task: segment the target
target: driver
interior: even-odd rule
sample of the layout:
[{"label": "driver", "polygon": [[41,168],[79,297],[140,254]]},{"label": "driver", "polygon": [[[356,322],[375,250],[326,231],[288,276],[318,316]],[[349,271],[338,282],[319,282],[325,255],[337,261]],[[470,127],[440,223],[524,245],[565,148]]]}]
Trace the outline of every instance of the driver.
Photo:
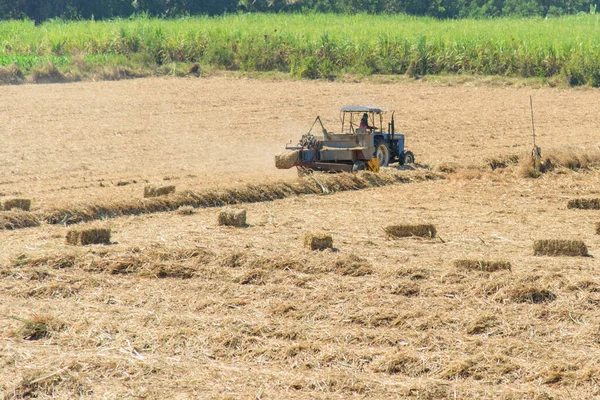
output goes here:
[{"label": "driver", "polygon": [[368,125],[368,117],[367,113],[364,113],[361,120],[360,124],[360,128],[365,129],[373,130],[376,129],[375,127],[371,126]]}]

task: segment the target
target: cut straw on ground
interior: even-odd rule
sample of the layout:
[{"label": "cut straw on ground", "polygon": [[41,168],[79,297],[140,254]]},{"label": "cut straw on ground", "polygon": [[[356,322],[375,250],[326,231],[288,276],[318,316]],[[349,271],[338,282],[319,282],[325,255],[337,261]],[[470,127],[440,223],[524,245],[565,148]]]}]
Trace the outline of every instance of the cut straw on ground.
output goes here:
[{"label": "cut straw on ground", "polygon": [[459,269],[476,271],[489,272],[494,272],[504,270],[510,271],[512,267],[510,262],[506,261],[475,260],[469,259],[459,259],[454,261],[454,266]]}]

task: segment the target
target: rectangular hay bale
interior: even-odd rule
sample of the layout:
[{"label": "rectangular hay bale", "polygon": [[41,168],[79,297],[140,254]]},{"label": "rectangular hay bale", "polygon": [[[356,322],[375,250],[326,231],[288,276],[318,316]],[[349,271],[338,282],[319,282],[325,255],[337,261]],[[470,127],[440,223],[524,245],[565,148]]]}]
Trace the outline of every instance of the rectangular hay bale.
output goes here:
[{"label": "rectangular hay bale", "polygon": [[3,209],[7,211],[8,211],[12,209],[19,209],[25,211],[30,211],[31,205],[31,200],[29,199],[10,199],[3,202]]},{"label": "rectangular hay bale", "polygon": [[596,198],[597,199],[583,199],[575,199],[569,200],[568,205],[567,203],[567,208],[572,209],[598,210],[600,210],[600,199]]},{"label": "rectangular hay bale", "polygon": [[333,248],[333,241],[332,236],[328,234],[310,233],[306,233],[303,239],[304,245],[312,250],[324,250],[329,248]]},{"label": "rectangular hay bale", "polygon": [[241,227],[246,225],[246,209],[225,208],[220,211],[218,217],[218,225]]},{"label": "rectangular hay bale", "polygon": [[588,256],[588,252],[587,247],[583,241],[577,240],[536,240],[533,245],[534,255],[537,256]]},{"label": "rectangular hay bale", "polygon": [[412,225],[391,225],[384,228],[384,231],[390,236],[399,238],[408,237],[420,237],[435,238],[437,233],[435,226],[430,224],[416,224]]},{"label": "rectangular hay bale", "polygon": [[459,259],[454,261],[454,266],[459,269],[487,272],[494,272],[504,270],[511,271],[511,263],[507,261],[499,261],[481,260],[463,259]]},{"label": "rectangular hay bale", "polygon": [[110,244],[111,230],[106,228],[94,228],[90,229],[73,229],[68,232],[66,236],[66,243],[70,245],[78,245],[83,246],[93,244]]},{"label": "rectangular hay bale", "polygon": [[166,186],[147,185],[144,189],[144,198],[149,198],[163,196],[170,194],[175,192],[176,187],[172,185]]},{"label": "rectangular hay bale", "polygon": [[275,165],[277,169],[289,169],[293,167],[296,163],[300,161],[300,151],[296,150],[287,150],[275,156]]}]

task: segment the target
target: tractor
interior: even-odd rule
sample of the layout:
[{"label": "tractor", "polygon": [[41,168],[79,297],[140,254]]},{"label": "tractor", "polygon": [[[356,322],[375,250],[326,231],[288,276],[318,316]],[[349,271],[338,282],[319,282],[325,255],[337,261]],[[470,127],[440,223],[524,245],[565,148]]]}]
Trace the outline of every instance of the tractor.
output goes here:
[{"label": "tractor", "polygon": [[[288,168],[297,167],[300,176],[309,171],[336,171],[357,172],[363,170],[379,171],[379,167],[385,167],[392,163],[397,162],[401,165],[414,163],[414,153],[405,149],[405,134],[395,132],[394,112],[392,112],[390,120],[387,125],[387,133],[383,128],[385,112],[379,108],[360,106],[348,106],[341,109],[340,117],[341,121],[341,133],[337,134],[326,130],[319,116],[315,120],[308,133],[304,135],[296,146],[287,145],[286,150],[287,160],[276,157],[276,167],[281,168]],[[316,136],[311,132],[318,122],[322,131],[322,135]]]}]

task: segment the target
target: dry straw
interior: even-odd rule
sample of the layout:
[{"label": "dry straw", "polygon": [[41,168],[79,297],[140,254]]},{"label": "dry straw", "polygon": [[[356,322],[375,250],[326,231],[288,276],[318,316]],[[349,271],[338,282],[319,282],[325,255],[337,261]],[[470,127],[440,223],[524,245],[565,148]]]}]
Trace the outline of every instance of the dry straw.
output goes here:
[{"label": "dry straw", "polygon": [[283,181],[265,184],[252,184],[222,189],[210,189],[199,192],[183,191],[169,196],[109,203],[89,203],[67,208],[55,208],[39,213],[41,219],[50,224],[70,224],[129,215],[136,215],[177,210],[180,206],[205,207],[221,207],[229,205],[277,200],[302,195],[317,195],[354,190],[439,179],[443,179],[443,175],[425,171],[399,171],[392,169],[386,169],[377,173],[365,171],[357,174],[344,173],[336,174],[325,174],[315,173],[303,179],[287,182]]},{"label": "dry straw", "polygon": [[596,222],[595,226],[596,232],[596,234],[600,235],[600,222]]},{"label": "dry straw", "polygon": [[596,210],[600,210],[600,199],[596,198],[597,199],[573,199],[568,202],[567,208],[572,209],[577,209]]},{"label": "dry straw", "polygon": [[21,210],[14,210],[8,211],[0,212],[0,229],[7,230],[19,229],[23,228],[40,226],[40,222],[36,216],[29,212]]},{"label": "dry straw", "polygon": [[579,240],[536,240],[533,245],[534,255],[539,256],[588,256],[588,251],[584,242]]},{"label": "dry straw", "polygon": [[328,234],[314,233],[306,233],[303,239],[303,242],[305,246],[312,250],[324,250],[333,247],[333,241],[332,236]]},{"label": "dry straw", "polygon": [[296,150],[287,150],[275,156],[275,164],[276,168],[281,169],[288,169],[293,167],[300,159],[300,152]]},{"label": "dry straw", "polygon": [[420,237],[435,238],[437,233],[435,226],[430,224],[418,224],[414,225],[393,225],[385,227],[384,230],[389,236],[401,238],[408,237]]},{"label": "dry straw", "polygon": [[12,209],[20,209],[24,211],[30,211],[31,205],[31,200],[29,199],[11,199],[4,201],[3,208],[3,209],[7,211],[8,211]]},{"label": "dry straw", "polygon": [[174,193],[176,188],[172,185],[166,186],[146,185],[144,189],[144,198],[150,198],[169,195],[169,194]]},{"label": "dry straw", "polygon": [[246,226],[246,209],[225,208],[220,211],[218,217],[218,225],[231,226],[238,227],[242,227]]},{"label": "dry straw", "polygon": [[70,245],[79,245],[83,246],[93,244],[109,244],[110,242],[111,230],[104,228],[94,228],[90,229],[77,230],[73,229],[68,232],[66,236],[66,243]]},{"label": "dry straw", "polygon": [[454,261],[454,266],[459,269],[478,271],[489,272],[494,272],[504,270],[511,270],[511,263],[507,261],[499,261],[479,260],[463,259],[459,259]]}]

